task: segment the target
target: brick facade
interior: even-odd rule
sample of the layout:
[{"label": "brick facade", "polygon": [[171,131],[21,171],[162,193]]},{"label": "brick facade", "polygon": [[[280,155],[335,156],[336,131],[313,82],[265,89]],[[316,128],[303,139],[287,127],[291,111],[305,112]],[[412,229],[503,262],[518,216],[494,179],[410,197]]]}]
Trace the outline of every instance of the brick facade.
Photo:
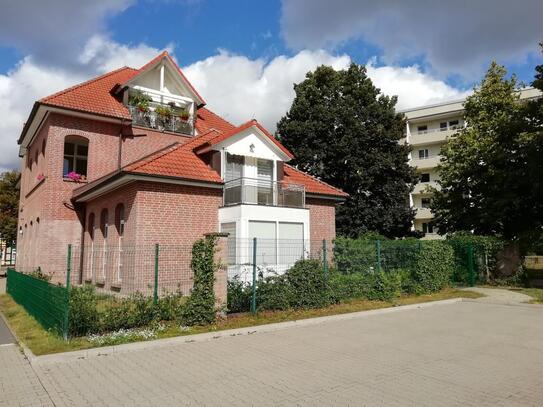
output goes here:
[{"label": "brick facade", "polygon": [[[149,293],[154,283],[154,245],[159,243],[160,287],[165,291],[181,291],[188,294],[193,284],[190,264],[192,244],[205,234],[219,231],[218,210],[222,203],[222,189],[157,182],[136,181],[84,204],[75,204],[71,201],[73,190],[97,179],[118,169],[120,152],[122,166],[174,143],[186,143],[188,137],[136,128],[122,128],[124,136],[120,138],[121,124],[90,120],[55,113],[49,116],[29,148],[26,161],[22,163],[21,198],[19,225],[17,267],[22,271],[31,271],[39,267],[45,272],[53,275],[53,282],[65,282],[67,245],[73,244],[72,269],[72,283],[91,281],[107,291],[132,292],[136,290]],[[76,136],[88,140],[88,155],[87,178],[84,182],[74,182],[63,179],[62,166],[66,136]],[[310,211],[310,240],[335,239],[335,201],[307,197],[307,206]],[[124,235],[119,235],[120,226],[118,216],[120,205],[124,208]],[[95,222],[93,232],[88,222],[92,216]],[[103,239],[107,222],[107,240]]]}]

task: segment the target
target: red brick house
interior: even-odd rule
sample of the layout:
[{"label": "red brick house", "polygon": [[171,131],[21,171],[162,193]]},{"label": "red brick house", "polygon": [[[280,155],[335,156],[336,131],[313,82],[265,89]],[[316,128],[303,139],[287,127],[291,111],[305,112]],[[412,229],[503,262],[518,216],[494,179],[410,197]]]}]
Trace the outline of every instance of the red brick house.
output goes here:
[{"label": "red brick house", "polygon": [[[39,267],[59,281],[64,278],[67,244],[80,251],[104,247],[151,247],[156,243],[163,245],[190,245],[205,233],[224,231],[237,240],[256,238],[314,241],[335,238],[335,205],[345,199],[345,193],[289,166],[292,154],[254,119],[237,127],[207,109],[204,100],[191,85],[168,53],[164,52],[140,69],[124,67],[44,98],[35,103],[18,141],[22,159],[17,268],[27,271]],[[96,261],[81,252],[80,279],[118,287],[131,271],[129,266],[122,267],[120,254],[116,266],[101,264],[96,272]],[[274,252],[258,253],[264,256],[280,256],[276,248]],[[234,257],[241,256],[236,249],[229,254]]]}]

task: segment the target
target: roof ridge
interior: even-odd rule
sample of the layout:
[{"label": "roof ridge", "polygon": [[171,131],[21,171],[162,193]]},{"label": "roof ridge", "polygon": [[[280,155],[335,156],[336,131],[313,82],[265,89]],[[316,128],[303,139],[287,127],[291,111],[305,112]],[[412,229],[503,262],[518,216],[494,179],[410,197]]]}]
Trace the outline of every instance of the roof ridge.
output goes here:
[{"label": "roof ridge", "polygon": [[92,83],[105,78],[121,71],[128,69],[136,71],[135,69],[127,66],[122,67],[114,70],[103,74],[72,86],[52,94],[44,97],[39,100],[39,102],[46,102],[50,99],[54,98],[74,90]]},{"label": "roof ridge", "polygon": [[313,176],[310,174],[300,170],[286,163],[284,163],[284,165],[297,172],[301,174],[309,177],[313,179],[317,182],[333,189],[340,193],[348,195],[347,193],[336,187]]},{"label": "roof ridge", "polygon": [[134,161],[130,163],[123,166],[123,170],[131,166],[135,166],[133,170],[139,169],[141,166],[146,165],[178,149],[184,145],[184,144],[177,142],[168,145],[164,147]]}]

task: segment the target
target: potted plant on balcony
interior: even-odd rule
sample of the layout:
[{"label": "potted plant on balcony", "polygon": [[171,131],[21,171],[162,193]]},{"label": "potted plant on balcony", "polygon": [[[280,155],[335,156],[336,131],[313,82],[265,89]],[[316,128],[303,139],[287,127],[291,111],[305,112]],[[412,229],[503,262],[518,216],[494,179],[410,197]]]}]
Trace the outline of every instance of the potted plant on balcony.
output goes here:
[{"label": "potted plant on balcony", "polygon": [[141,113],[145,113],[149,111],[149,103],[151,102],[151,98],[147,95],[139,91],[134,92],[129,98],[129,105],[132,106],[136,107]]},{"label": "potted plant on balcony", "polygon": [[155,114],[157,115],[159,124],[163,129],[166,128],[170,127],[170,124],[173,113],[171,108],[167,106],[161,105],[160,105],[155,108]]},{"label": "potted plant on balcony", "polygon": [[190,112],[185,108],[184,108],[179,112],[179,116],[180,118],[183,122],[187,122],[189,120],[190,116]]}]

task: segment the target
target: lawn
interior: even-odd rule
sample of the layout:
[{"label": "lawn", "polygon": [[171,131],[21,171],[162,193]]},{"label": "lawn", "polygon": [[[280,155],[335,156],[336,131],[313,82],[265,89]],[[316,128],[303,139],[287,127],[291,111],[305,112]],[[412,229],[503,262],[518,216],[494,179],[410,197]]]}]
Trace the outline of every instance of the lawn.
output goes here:
[{"label": "lawn", "polygon": [[[229,315],[227,319],[218,321],[213,325],[187,328],[174,323],[165,324],[161,330],[156,333],[156,338],[163,338],[254,326],[280,322],[362,311],[397,306],[456,298],[477,298],[483,296],[478,293],[447,288],[437,293],[418,296],[403,296],[391,302],[372,301],[361,299],[353,300],[323,308],[317,309],[261,312],[256,315],[245,313]],[[45,330],[20,306],[13,301],[9,295],[3,293],[0,297],[0,310],[4,315],[20,341],[36,355],[40,355],[79,350],[97,346],[86,338],[77,338],[66,341],[51,332]]]}]

